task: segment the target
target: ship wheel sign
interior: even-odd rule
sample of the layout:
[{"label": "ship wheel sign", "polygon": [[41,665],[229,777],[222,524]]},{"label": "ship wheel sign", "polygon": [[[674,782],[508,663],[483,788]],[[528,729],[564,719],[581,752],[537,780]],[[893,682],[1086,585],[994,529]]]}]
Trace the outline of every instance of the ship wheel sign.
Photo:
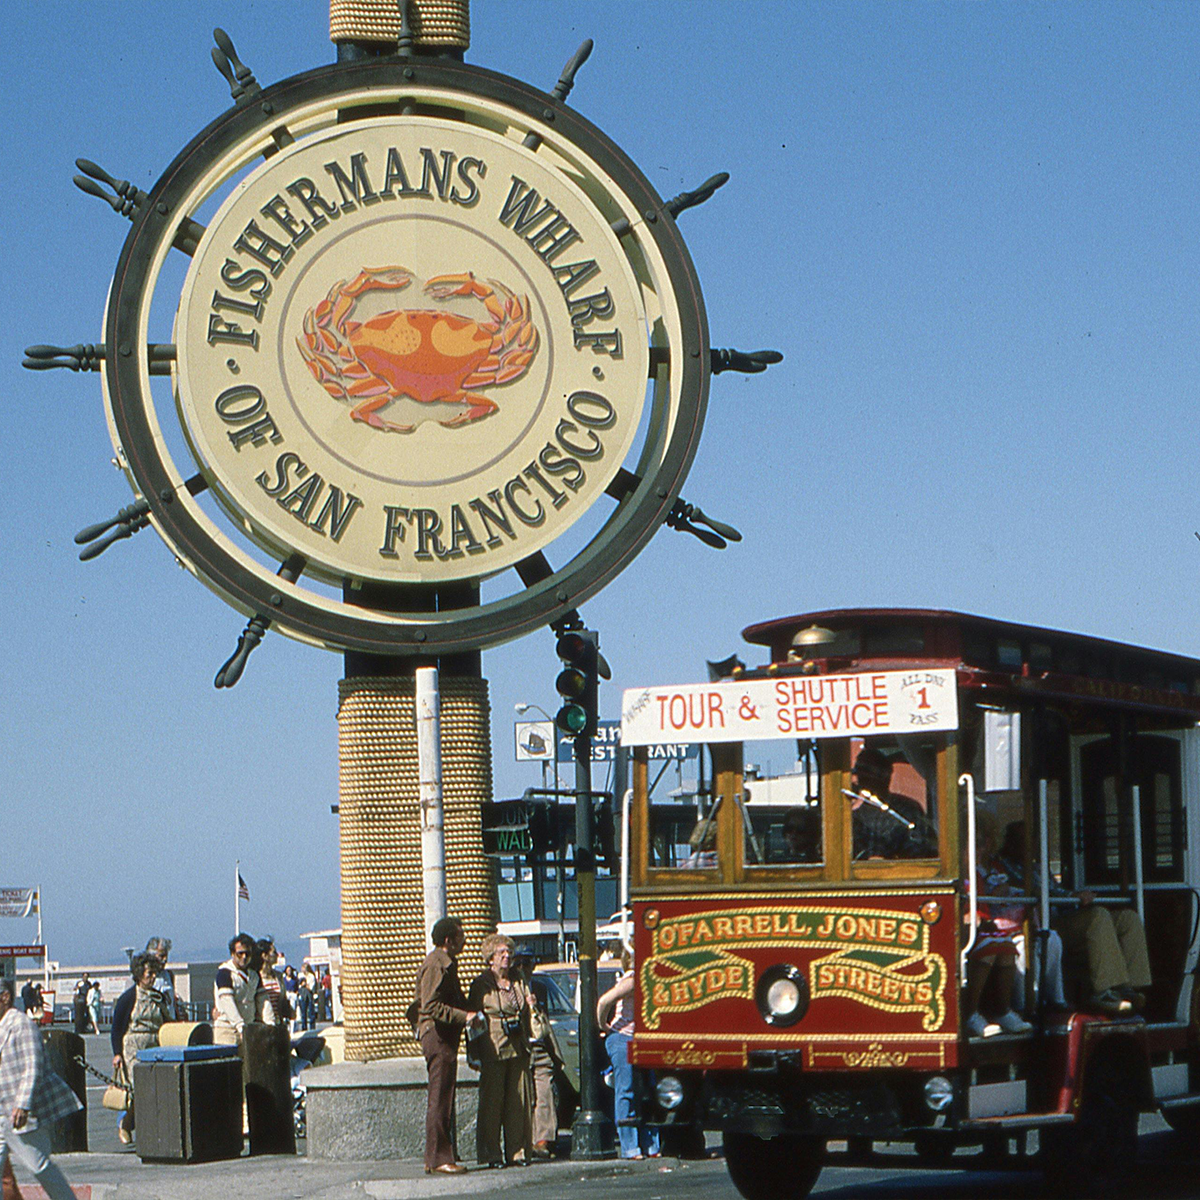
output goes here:
[{"label": "ship wheel sign", "polygon": [[[151,523],[182,563],[252,620],[217,684],[232,684],[268,625],[311,643],[378,654],[445,654],[477,649],[565,620],[630,562],[664,522],[718,545],[738,536],[678,497],[700,437],[712,369],[759,370],[778,355],[710,351],[701,291],[674,217],[724,183],[724,175],[666,203],[612,141],[563,103],[590,43],[569,64],[553,95],[453,59],[397,55],[317,68],[262,90],[220,30],[215,55],[237,102],[186,146],[147,195],[82,159],[77,182],[133,221],[113,278],[102,347],[32,347],[27,365],[102,369],[112,443],[138,499],[111,521],[82,531],[85,557]],[[180,251],[191,259],[181,291],[171,290]]]}]

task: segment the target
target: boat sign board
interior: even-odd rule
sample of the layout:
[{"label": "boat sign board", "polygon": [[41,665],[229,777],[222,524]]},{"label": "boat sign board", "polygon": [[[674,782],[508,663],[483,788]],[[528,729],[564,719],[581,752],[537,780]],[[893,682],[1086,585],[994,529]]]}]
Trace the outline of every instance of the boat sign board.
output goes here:
[{"label": "boat sign board", "polygon": [[953,730],[958,728],[956,679],[954,670],[925,669],[779,678],[627,689],[623,695],[621,739],[626,746],[660,744],[666,742],[725,742],[793,737],[809,738],[854,737]]}]

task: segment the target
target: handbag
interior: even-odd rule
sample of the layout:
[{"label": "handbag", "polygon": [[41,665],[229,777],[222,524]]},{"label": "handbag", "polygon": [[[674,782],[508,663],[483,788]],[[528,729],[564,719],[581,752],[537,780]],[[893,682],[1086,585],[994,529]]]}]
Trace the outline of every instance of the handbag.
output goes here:
[{"label": "handbag", "polygon": [[482,1024],[474,1030],[468,1027],[465,1056],[468,1067],[478,1072],[482,1070],[482,1061],[480,1051],[482,1040],[486,1035],[486,1025]]},{"label": "handbag", "polygon": [[530,1038],[533,1043],[544,1043],[549,1037],[551,1030],[551,1026],[547,1015],[540,1005],[531,1000],[529,1011],[530,1031]]},{"label": "handbag", "polygon": [[118,1069],[114,1080],[105,1090],[102,1097],[102,1106],[113,1111],[124,1112],[132,1108],[132,1090],[128,1084],[128,1077],[123,1063]]}]

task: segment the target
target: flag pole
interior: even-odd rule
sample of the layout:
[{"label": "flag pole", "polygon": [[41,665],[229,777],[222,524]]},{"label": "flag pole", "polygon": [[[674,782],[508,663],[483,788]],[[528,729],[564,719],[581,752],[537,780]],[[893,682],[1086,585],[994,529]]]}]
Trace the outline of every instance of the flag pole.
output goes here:
[{"label": "flag pole", "polygon": [[50,985],[48,954],[45,949],[42,920],[42,889],[39,882],[36,891],[37,921],[37,943],[42,946],[43,974],[43,987],[48,990]]},{"label": "flag pole", "polygon": [[240,860],[235,860],[235,884],[234,888],[235,896],[235,924],[233,934],[235,938],[240,931]]}]

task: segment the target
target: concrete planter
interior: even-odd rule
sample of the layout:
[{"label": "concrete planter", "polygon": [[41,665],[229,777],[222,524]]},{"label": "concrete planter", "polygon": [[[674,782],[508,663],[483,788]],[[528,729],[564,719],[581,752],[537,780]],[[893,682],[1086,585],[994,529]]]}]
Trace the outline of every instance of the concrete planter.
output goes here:
[{"label": "concrete planter", "polygon": [[[305,1070],[308,1158],[342,1161],[376,1161],[424,1157],[427,1074],[424,1058],[398,1058],[365,1063],[347,1062]],[[478,1077],[460,1057],[456,1098],[456,1143],[460,1159],[474,1159]]]}]

